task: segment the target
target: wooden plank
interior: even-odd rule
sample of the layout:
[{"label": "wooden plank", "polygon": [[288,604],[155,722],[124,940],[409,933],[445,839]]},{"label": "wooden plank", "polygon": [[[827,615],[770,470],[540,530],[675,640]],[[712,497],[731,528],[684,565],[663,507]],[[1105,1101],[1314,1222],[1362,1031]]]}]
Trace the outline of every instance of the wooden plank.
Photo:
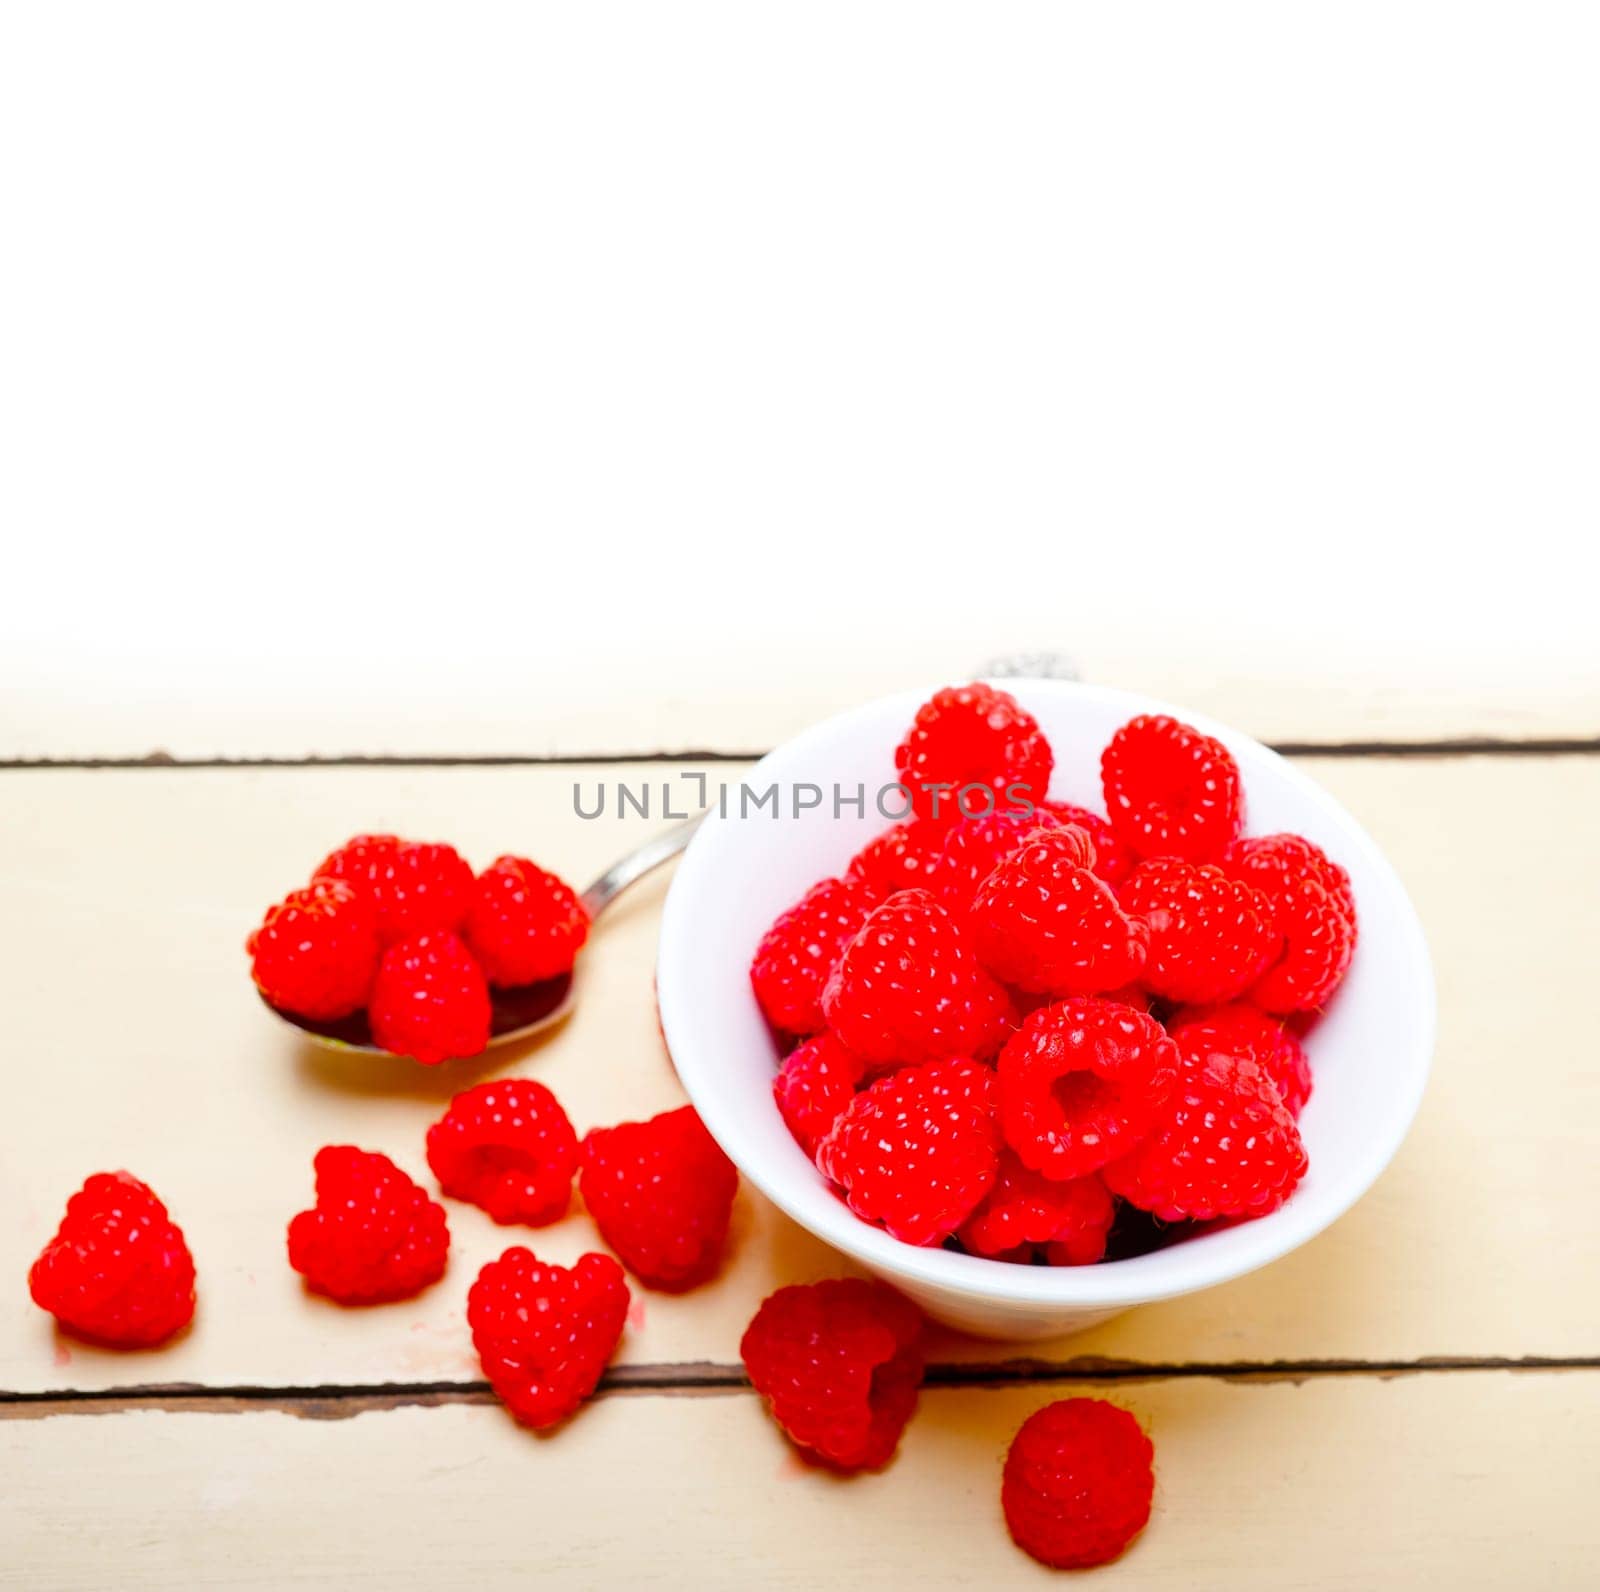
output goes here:
[{"label": "wooden plank", "polygon": [[[998,1509],[999,1465],[1016,1426],[1048,1399],[1092,1388],[927,1391],[895,1462],[882,1474],[841,1481],[801,1464],[750,1394],[605,1396],[544,1440],[520,1431],[494,1406],[403,1408],[330,1422],[280,1413],[127,1413],[0,1420],[0,1584],[47,1592],[156,1588],[646,1586],[901,1587],[1046,1586],[1053,1578],[1009,1543]],[[1536,1585],[1546,1592],[1591,1587],[1599,1539],[1591,1499],[1600,1474],[1591,1432],[1600,1416],[1600,1373],[1480,1373],[1242,1384],[1200,1378],[1116,1389],[1154,1436],[1158,1473],[1156,1506],[1146,1532],[1096,1587],[1349,1590],[1436,1583],[1462,1589]]]},{"label": "wooden plank", "polygon": [[[574,820],[569,769],[333,769],[8,774],[0,785],[8,822],[0,830],[0,970],[10,1031],[9,1121],[0,1163],[0,1275],[18,1280],[0,1301],[0,1389],[96,1388],[151,1384],[314,1386],[473,1379],[478,1373],[463,1324],[463,1296],[478,1264],[512,1241],[565,1261],[597,1241],[583,1213],[538,1234],[497,1228],[472,1207],[450,1206],[456,1253],[446,1280],[419,1300],[357,1313],[306,1299],[282,1257],[284,1223],[310,1196],[310,1157],[321,1143],[347,1141],[385,1150],[423,1177],[422,1132],[456,1086],[505,1067],[549,1081],[581,1127],[665,1108],[681,1098],[654,1024],[650,973],[663,879],[645,884],[598,933],[581,1012],[547,1045],[487,1066],[431,1072],[400,1064],[336,1060],[299,1044],[264,1017],[248,985],[239,944],[260,907],[345,833],[376,825],[453,838],[479,860],[515,845],[583,879],[653,825]],[[1600,759],[1319,760],[1314,772],[1371,827],[1412,887],[1433,940],[1444,1016],[1436,1075],[1417,1127],[1394,1167],[1356,1211],[1306,1249],[1236,1284],[1140,1312],[1031,1354],[1166,1363],[1600,1355],[1600,1234],[1589,1219],[1596,1191],[1586,1128],[1600,1111],[1583,991],[1600,931]],[[200,1263],[203,1306],[193,1331],[161,1353],[121,1357],[58,1341],[19,1283],[70,1191],[89,1170],[124,1164],[153,1181],[185,1224]],[[733,1362],[743,1325],[772,1286],[842,1270],[830,1253],[747,1192],[740,1196],[732,1258],[718,1282],[679,1300],[642,1292],[622,1363]],[[993,1360],[1005,1347],[942,1339],[939,1360]],[[612,769],[607,777],[660,777],[661,769]]]},{"label": "wooden plank", "polygon": [[[0,681],[0,759],[143,759],[155,753],[183,759],[369,756],[542,757],[638,756],[691,749],[721,753],[756,754],[820,720],[875,696],[965,679],[992,661],[1022,656],[1004,634],[949,643],[919,640],[812,658],[797,678],[786,653],[744,656],[735,678],[720,655],[714,664],[671,660],[641,700],[637,659],[607,670],[604,660],[563,680],[560,697],[542,700],[533,716],[521,674],[499,687],[491,675],[458,684],[436,679],[437,699],[419,704],[412,695],[347,698],[324,687],[264,703],[258,688],[229,690],[227,679],[189,678],[186,689],[140,689],[137,679],[124,683],[115,698]],[[1257,665],[1154,655],[1102,647],[1055,655],[1085,678],[1181,703],[1272,743],[1592,739],[1600,734],[1600,672],[1569,672],[1560,678],[1471,680],[1331,673],[1321,658],[1298,674],[1282,667],[1266,678]]]}]

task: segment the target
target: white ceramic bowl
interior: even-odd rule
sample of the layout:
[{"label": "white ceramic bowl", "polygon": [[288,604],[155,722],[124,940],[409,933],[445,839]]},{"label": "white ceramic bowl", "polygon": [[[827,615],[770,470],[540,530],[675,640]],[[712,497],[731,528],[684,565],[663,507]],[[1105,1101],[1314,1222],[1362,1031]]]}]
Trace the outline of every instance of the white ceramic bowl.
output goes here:
[{"label": "white ceramic bowl", "polygon": [[[1229,745],[1243,771],[1247,833],[1293,830],[1314,840],[1349,871],[1360,916],[1360,936],[1351,971],[1307,1041],[1316,1087],[1301,1121],[1310,1171],[1288,1202],[1268,1217],[1210,1231],[1137,1258],[1078,1268],[1030,1267],[904,1244],[853,1216],[792,1139],[773,1102],[771,1083],[779,1056],[749,986],[748,968],[756,943],[775,917],[821,877],[841,873],[855,851],[888,823],[874,811],[873,793],[893,779],[893,751],[927,692],[884,698],[815,726],[764,757],[744,782],[756,793],[776,783],[785,811],[775,818],[768,807],[741,817],[738,785],[728,787],[727,817],[712,813],[692,842],[671,885],[661,928],[657,986],[663,1030],[681,1080],[710,1131],[747,1179],[799,1225],[913,1298],[936,1320],[989,1337],[1035,1339],[1080,1329],[1134,1305],[1185,1294],[1249,1273],[1304,1243],[1344,1213],[1374,1182],[1400,1145],[1420,1102],[1434,1045],[1436,989],[1418,916],[1396,875],[1364,830],[1308,776],[1253,740],[1197,714],[1125,692],[1055,681],[1001,681],[1038,718],[1056,754],[1051,796],[1102,810],[1098,756],[1116,727],[1140,712],[1172,712]],[[834,816],[831,792],[866,786],[867,814]],[[809,783],[828,793],[821,808],[793,817],[790,792]]]}]

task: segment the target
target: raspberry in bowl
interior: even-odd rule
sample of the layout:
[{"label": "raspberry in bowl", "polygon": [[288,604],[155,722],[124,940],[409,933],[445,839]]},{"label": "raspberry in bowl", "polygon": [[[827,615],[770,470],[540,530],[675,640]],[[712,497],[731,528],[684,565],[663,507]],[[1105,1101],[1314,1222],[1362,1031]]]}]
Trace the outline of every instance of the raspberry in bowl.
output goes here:
[{"label": "raspberry in bowl", "polygon": [[[1130,693],[1056,681],[1012,681],[886,698],[816,726],[768,755],[744,779],[757,795],[777,786],[779,812],[731,797],[709,816],[683,858],[666,903],[657,971],[662,1027],[680,1075],[704,1123],[739,1169],[793,1220],[954,1327],[1001,1338],[1044,1338],[1242,1275],[1296,1248],[1346,1211],[1386,1167],[1416,1114],[1432,1053],[1436,1000],[1425,940],[1403,885],[1361,826],[1297,767],[1227,727]],[[905,814],[897,779],[960,787]]]}]

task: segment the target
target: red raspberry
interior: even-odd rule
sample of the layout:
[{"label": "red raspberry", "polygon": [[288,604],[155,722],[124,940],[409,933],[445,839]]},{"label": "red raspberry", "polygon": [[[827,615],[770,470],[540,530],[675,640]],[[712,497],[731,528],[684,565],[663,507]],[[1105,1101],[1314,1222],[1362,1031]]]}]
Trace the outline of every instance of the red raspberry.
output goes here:
[{"label": "red raspberry", "polygon": [[1276,922],[1284,937],[1281,955],[1248,993],[1248,999],[1267,1010],[1280,1013],[1321,1008],[1347,972],[1357,938],[1355,905],[1347,873],[1311,842],[1293,834],[1276,834],[1236,842],[1224,855],[1221,865],[1229,875],[1258,887],[1271,900]]},{"label": "red raspberry", "polygon": [[1281,945],[1270,900],[1254,887],[1228,878],[1219,868],[1162,857],[1142,864],[1122,891],[1122,905],[1131,913],[1143,916],[1150,927],[1150,949],[1141,980],[1155,994],[1178,1002],[1213,1003],[1231,1000],[1248,988],[1270,963]]},{"label": "red raspberry", "polygon": [[189,1323],[195,1310],[195,1267],[183,1235],[153,1190],[127,1172],[94,1174],[69,1200],[58,1230],[29,1270],[29,1289],[34,1302],[53,1315],[64,1330],[91,1342],[114,1347],[143,1348],[163,1342]]},{"label": "red raspberry", "polygon": [[773,1081],[774,1098],[787,1127],[808,1156],[814,1156],[818,1144],[853,1099],[864,1072],[863,1064],[831,1034],[823,1033],[804,1043],[788,1056]]},{"label": "red raspberry", "polygon": [[319,878],[306,888],[291,892],[283,902],[269,908],[260,926],[249,937],[246,949],[252,960],[252,976],[262,995],[274,1006],[313,1020],[334,1020],[365,1007],[378,964],[380,950],[372,902],[346,882]]},{"label": "red raspberry", "polygon": [[1229,875],[1254,885],[1273,897],[1309,879],[1324,888],[1353,925],[1357,917],[1352,888],[1347,872],[1311,841],[1289,832],[1236,840],[1221,857],[1219,864]]},{"label": "red raspberry", "polygon": [[630,1270],[648,1285],[665,1291],[682,1291],[705,1280],[717,1269],[725,1242],[738,1181],[736,1170],[704,1127],[692,1106],[685,1106],[644,1121],[591,1130],[581,1146],[580,1190],[601,1234]]},{"label": "red raspberry", "polygon": [[442,1118],[427,1129],[427,1159],[445,1194],[480,1205],[497,1223],[542,1226],[566,1214],[578,1158],[577,1137],[563,1108],[548,1087],[532,1079],[510,1079],[483,1083],[456,1095]]},{"label": "red raspberry", "polygon": [[825,983],[846,946],[861,928],[875,903],[872,894],[865,887],[836,879],[826,879],[813,886],[799,902],[779,916],[760,941],[751,965],[751,983],[768,1023],[780,1032],[804,1037],[822,1030],[826,1025],[820,1002]]},{"label": "red raspberry", "polygon": [[1172,717],[1144,715],[1134,718],[1116,732],[1102,754],[1102,780],[1111,826],[1139,857],[1176,856],[1195,862],[1216,858],[1239,832],[1244,812],[1239,770],[1231,753],[1220,743]]},{"label": "red raspberry", "polygon": [[448,1260],[449,1236],[444,1209],[386,1156],[343,1145],[320,1149],[315,1158],[315,1207],[295,1216],[287,1229],[290,1266],[305,1276],[308,1287],[343,1304],[360,1305],[392,1301],[412,1296],[442,1277]]},{"label": "red raspberry", "polygon": [[970,915],[973,943],[983,964],[1003,982],[1034,993],[1083,994],[1123,987],[1138,978],[1146,960],[1150,932],[1143,922],[1123,912],[1112,889],[1086,866],[1093,853],[1084,830],[1067,827],[1038,832],[990,873],[977,890]]},{"label": "red raspberry", "polygon": [[576,893],[560,878],[525,859],[503,855],[477,877],[463,935],[492,986],[515,987],[548,980],[570,972],[589,931],[589,917]]},{"label": "red raspberry", "polygon": [[1306,1055],[1296,1036],[1279,1020],[1249,1004],[1239,1003],[1207,1008],[1186,1008],[1179,1011],[1167,1026],[1181,1053],[1192,1055],[1203,1049],[1249,1058],[1257,1063],[1274,1083],[1291,1114],[1297,1119],[1312,1091],[1312,1077]]},{"label": "red raspberry", "polygon": [[994,1182],[998,1165],[998,1138],[993,1119],[993,1073],[979,1064],[958,1056],[902,1069],[869,1086],[855,1097],[817,1149],[818,1169],[843,1189],[850,1208],[865,1221],[881,1224],[892,1236],[912,1245],[938,1245],[959,1227]]},{"label": "red raspberry", "polygon": [[754,1389],[766,1400],[774,1420],[805,1454],[840,1470],[876,1469],[888,1462],[915,1407],[923,1374],[921,1316],[913,1305],[884,1285],[850,1278],[780,1288],[763,1302],[741,1340],[741,1354]]},{"label": "red raspberry", "polygon": [[941,690],[919,709],[911,727],[895,753],[896,769],[918,816],[949,820],[964,815],[1040,803],[1045,799],[1054,759],[1048,742],[1034,719],[1010,694],[981,683]]},{"label": "red raspberry", "polygon": [[547,1428],[570,1416],[592,1393],[615,1350],[625,1325],[630,1296],[621,1267],[609,1256],[587,1252],[570,1268],[541,1262],[527,1247],[513,1247],[483,1267],[468,1294],[467,1315],[475,1347],[492,1388],[518,1422],[535,1429]]},{"label": "red raspberry", "polygon": [[861,885],[869,891],[875,904],[903,889],[926,887],[943,845],[946,826],[931,819],[914,819],[896,825],[867,844],[852,860],[846,874],[847,880]]},{"label": "red raspberry", "polygon": [[1179,1063],[1176,1047],[1154,1018],[1129,1006],[1093,997],[1075,997],[1034,1012],[1005,1047],[999,1059],[999,1124],[1007,1142],[1025,1165],[1055,1180],[1079,1179],[1129,1150],[1149,1133],[1175,1080]]},{"label": "red raspberry", "polygon": [[[978,889],[998,864],[1012,856],[1039,830],[1055,830],[1061,827],[1053,816],[1041,810],[1028,814],[997,813],[957,820],[947,829],[944,844],[929,874],[928,886],[948,911],[959,918],[969,912]],[[1092,859],[1092,851],[1080,843],[1080,849],[1087,862]]]},{"label": "red raspberry", "polygon": [[1100,1399],[1072,1398],[1047,1405],[1028,1418],[1010,1445],[1003,1472],[1002,1506],[1013,1541],[1036,1560],[1055,1568],[1087,1568],[1115,1560],[1148,1522],[1153,1496],[1153,1445],[1128,1411]]},{"label": "red raspberry", "polygon": [[1096,1175],[1064,1181],[1051,1180],[1027,1168],[1009,1150],[1002,1150],[996,1183],[958,1231],[962,1244],[972,1254],[999,1257],[1022,1246],[1048,1244],[1059,1255],[1054,1264],[1092,1264],[1102,1257],[1115,1211],[1112,1196]]},{"label": "red raspberry", "polygon": [[1089,809],[1063,802],[1045,802],[1040,810],[1066,825],[1072,825],[1084,830],[1091,840],[1094,854],[1093,871],[1113,887],[1118,886],[1128,878],[1137,864],[1139,858],[1120,838],[1107,819]]},{"label": "red raspberry", "polygon": [[425,934],[390,947],[382,957],[369,1002],[369,1022],[376,1045],[429,1066],[482,1053],[491,1036],[491,1007],[487,985],[479,965],[455,933]]},{"label": "red raspberry", "polygon": [[376,909],[379,938],[386,945],[434,931],[459,929],[472,902],[474,880],[470,867],[449,845],[409,842],[392,835],[362,835],[330,854],[317,869],[314,878],[342,878],[370,894]]},{"label": "red raspberry", "polygon": [[1293,1118],[1266,1072],[1251,1059],[1199,1048],[1183,1050],[1180,1077],[1149,1137],[1127,1156],[1108,1165],[1103,1175],[1110,1189],[1165,1221],[1265,1215],[1281,1206],[1305,1172],[1308,1160]]},{"label": "red raspberry", "polygon": [[927,891],[900,891],[874,910],[839,959],[822,993],[822,1010],[828,1024],[847,1047],[867,1062],[916,1062],[963,1053],[983,1058],[994,1055],[1014,1023],[1011,999],[980,964],[961,928]]}]

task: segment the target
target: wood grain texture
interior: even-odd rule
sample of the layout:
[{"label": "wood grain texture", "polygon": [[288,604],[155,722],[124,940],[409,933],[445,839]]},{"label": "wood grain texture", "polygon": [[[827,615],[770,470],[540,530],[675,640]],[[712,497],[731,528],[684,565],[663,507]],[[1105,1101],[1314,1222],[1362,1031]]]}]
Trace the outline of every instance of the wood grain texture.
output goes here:
[{"label": "wood grain texture", "polygon": [[[927,1391],[895,1461],[881,1474],[842,1481],[803,1466],[750,1394],[603,1396],[551,1437],[529,1436],[491,1405],[395,1409],[332,1422],[274,1412],[231,1414],[144,1412],[0,1421],[0,1585],[65,1592],[178,1587],[235,1588],[769,1587],[956,1588],[1063,1584],[1010,1545],[1000,1517],[997,1482],[1005,1448],[1022,1419],[1069,1388]],[[1155,1439],[1159,1489],[1150,1526],[1118,1564],[1096,1573],[1096,1587],[1316,1589],[1320,1592],[1442,1584],[1458,1589],[1588,1589],[1600,1540],[1590,1500],[1600,1476],[1591,1435],[1600,1414],[1600,1372],[1576,1374],[1493,1373],[1292,1383],[1156,1382],[1117,1391]]]},{"label": "wood grain texture", "polygon": [[[682,1098],[655,1027],[650,975],[664,878],[644,883],[597,932],[580,1011],[567,1028],[539,1047],[441,1071],[317,1052],[267,1018],[250,990],[240,943],[258,911],[346,833],[376,825],[455,840],[478,861],[514,845],[582,880],[655,825],[575,820],[570,785],[599,771],[556,769],[328,769],[312,771],[31,772],[0,777],[8,823],[0,831],[0,967],[9,1026],[8,1132],[0,1161],[0,1275],[16,1281],[0,1298],[0,1391],[190,1384],[255,1387],[461,1382],[479,1375],[463,1323],[464,1293],[479,1264],[513,1241],[565,1262],[597,1241],[582,1209],[543,1232],[497,1228],[472,1206],[450,1204],[455,1249],[447,1279],[419,1299],[362,1313],[307,1298],[283,1259],[284,1224],[310,1198],[310,1157],[328,1141],[383,1149],[423,1179],[422,1132],[456,1087],[501,1071],[534,1075],[554,1086],[580,1128],[669,1107]],[[1306,1248],[1237,1283],[1142,1311],[1028,1354],[1058,1362],[1085,1356],[1156,1364],[1600,1355],[1600,1232],[1590,1218],[1598,1188],[1591,1141],[1600,1101],[1582,1001],[1600,931],[1600,758],[1318,761],[1312,771],[1368,824],[1412,888],[1430,935],[1440,982],[1442,1029],[1434,1079],[1415,1130],[1389,1173],[1354,1212]],[[162,1352],[117,1356],[58,1339],[19,1283],[70,1192],[89,1171],[123,1164],[153,1182],[187,1229],[201,1272],[201,1309],[193,1330]],[[622,1364],[730,1364],[756,1302],[779,1283],[838,1273],[838,1260],[746,1189],[739,1199],[731,1257],[719,1281],[682,1299],[639,1291]],[[941,1337],[933,1357],[955,1363],[1005,1358],[1005,1347]],[[654,768],[606,770],[608,777],[661,777]]]}]

